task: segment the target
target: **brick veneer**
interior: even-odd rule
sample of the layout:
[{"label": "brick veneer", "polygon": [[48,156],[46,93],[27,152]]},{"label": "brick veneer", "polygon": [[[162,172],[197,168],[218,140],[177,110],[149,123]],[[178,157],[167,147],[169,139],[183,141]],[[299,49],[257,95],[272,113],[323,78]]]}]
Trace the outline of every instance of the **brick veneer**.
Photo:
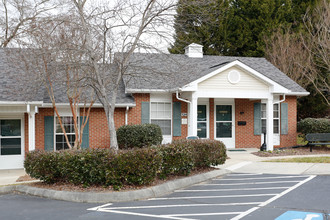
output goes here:
[{"label": "brick veneer", "polygon": [[128,116],[128,124],[141,124],[141,102],[150,102],[150,94],[146,93],[142,93],[144,94],[134,94],[135,102],[136,102],[136,106],[132,108],[129,109]]},{"label": "brick veneer", "polygon": [[209,131],[210,139],[214,139],[214,127],[215,129],[214,124],[214,98],[210,98],[209,101]]},{"label": "brick veneer", "polygon": [[[253,148],[260,147],[261,143],[261,136],[259,135],[254,135],[254,103],[257,102],[261,102],[259,101],[251,101],[247,99],[235,99],[235,138],[236,138],[235,142],[236,148]],[[238,126],[238,121],[246,121],[246,125],[244,126]],[[239,113],[241,112],[245,112],[243,114]]]},{"label": "brick veneer", "polygon": [[[254,128],[253,124],[254,112],[254,103],[259,101],[251,101],[247,99],[235,99],[235,126],[236,148],[260,147],[261,141],[261,135],[254,135]],[[107,120],[103,108],[93,108],[90,113],[89,130],[89,143],[91,148],[99,148],[108,147],[110,144],[109,133],[107,127]],[[297,135],[296,128],[297,108],[296,97],[294,96],[288,96],[285,101],[288,105],[288,123],[289,127],[288,131],[288,135],[281,135],[281,147],[293,146],[296,145],[296,137]],[[52,108],[40,108],[39,113],[35,115],[36,125],[36,144],[35,149],[44,149],[44,116],[54,116],[54,112]],[[134,94],[136,106],[128,110],[128,124],[141,124],[141,102],[150,102],[150,94]],[[214,139],[214,98],[209,98],[209,115],[210,119],[209,123],[210,135],[210,139]],[[116,108],[115,113],[115,123],[116,129],[125,124],[125,108]],[[25,112],[24,121],[25,151],[28,152],[28,116]],[[185,138],[188,134],[188,125],[181,124],[181,137],[173,137],[173,139],[180,139]],[[181,113],[188,113],[188,105],[186,102],[182,102],[176,99],[175,94],[172,97],[173,102],[181,102]],[[240,126],[237,125],[237,121],[246,121],[246,126]],[[239,112],[245,112],[242,114]]]},{"label": "brick veneer", "polygon": [[281,147],[285,147],[294,146],[297,144],[297,97],[295,96],[287,96],[285,101],[283,102],[288,103],[288,134],[286,135],[281,135],[280,140]]}]

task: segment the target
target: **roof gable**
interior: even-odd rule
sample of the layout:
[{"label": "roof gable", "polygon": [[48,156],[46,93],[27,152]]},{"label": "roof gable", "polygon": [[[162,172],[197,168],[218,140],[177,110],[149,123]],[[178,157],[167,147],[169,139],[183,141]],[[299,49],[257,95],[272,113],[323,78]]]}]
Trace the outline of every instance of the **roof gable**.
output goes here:
[{"label": "roof gable", "polygon": [[188,84],[184,86],[183,87],[183,91],[189,91],[190,89],[193,90],[196,88],[196,84],[198,84],[204,82],[209,79],[214,77],[219,74],[221,74],[225,71],[229,69],[234,67],[239,68],[251,75],[253,77],[257,79],[267,85],[271,87],[274,93],[287,93],[290,91],[289,90],[276,82],[260,73],[254,69],[237,60],[227,63],[213,71]]}]

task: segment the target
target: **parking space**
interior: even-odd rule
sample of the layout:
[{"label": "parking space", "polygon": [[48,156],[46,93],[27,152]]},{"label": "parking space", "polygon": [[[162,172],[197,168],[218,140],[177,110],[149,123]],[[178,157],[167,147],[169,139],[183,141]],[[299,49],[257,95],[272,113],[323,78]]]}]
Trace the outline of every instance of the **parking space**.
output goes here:
[{"label": "parking space", "polygon": [[88,209],[89,211],[93,211],[107,213],[111,219],[123,219],[127,218],[138,219],[158,218],[167,219],[179,219],[183,220],[192,219],[235,219],[233,220],[243,219],[247,216],[290,192],[303,184],[311,180],[316,176],[281,175],[265,174],[252,174],[234,173],[210,181],[195,185],[189,188],[178,190],[168,196],[157,198],[153,198],[146,201],[140,201],[123,203],[107,204]]}]

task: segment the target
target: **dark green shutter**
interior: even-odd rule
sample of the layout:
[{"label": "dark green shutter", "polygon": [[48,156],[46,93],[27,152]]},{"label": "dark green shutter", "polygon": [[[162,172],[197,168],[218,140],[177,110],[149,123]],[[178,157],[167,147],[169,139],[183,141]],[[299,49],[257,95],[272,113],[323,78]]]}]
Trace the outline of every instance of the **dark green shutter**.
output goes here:
[{"label": "dark green shutter", "polygon": [[142,102],[141,105],[141,124],[146,124],[150,123],[150,103],[148,102]]},{"label": "dark green shutter", "polygon": [[288,134],[288,103],[281,103],[281,134]]},{"label": "dark green shutter", "polygon": [[44,116],[44,149],[47,151],[54,151],[54,116]]},{"label": "dark green shutter", "polygon": [[181,136],[181,102],[173,102],[173,136]]},{"label": "dark green shutter", "polygon": [[262,128],[261,119],[261,103],[254,103],[254,135],[261,135],[261,126]]},{"label": "dark green shutter", "polygon": [[[89,120],[88,120],[85,126],[83,131],[82,142],[81,148],[84,149],[90,148],[89,147]],[[83,120],[83,116],[80,116],[80,127],[81,127]]]}]

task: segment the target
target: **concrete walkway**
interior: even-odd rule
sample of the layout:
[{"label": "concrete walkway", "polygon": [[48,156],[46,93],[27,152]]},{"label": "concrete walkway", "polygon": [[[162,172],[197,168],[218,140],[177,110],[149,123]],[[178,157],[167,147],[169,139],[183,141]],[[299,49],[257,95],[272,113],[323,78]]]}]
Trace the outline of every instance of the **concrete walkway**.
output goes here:
[{"label": "concrete walkway", "polygon": [[16,180],[21,176],[27,175],[26,174],[24,170],[25,169],[15,169],[11,170],[0,170],[0,186],[6,185],[17,184]]},{"label": "concrete walkway", "polygon": [[264,162],[266,161],[283,158],[307,157],[311,157],[330,156],[330,155],[298,155],[292,156],[270,157],[259,157],[250,153],[256,152],[260,149],[243,149],[247,151],[226,151],[229,158],[224,165],[218,166],[221,169],[225,169],[229,171],[243,173],[257,173],[280,174],[290,174],[301,175],[299,174],[308,175],[330,175],[330,164],[322,163],[290,163],[268,162]]}]

